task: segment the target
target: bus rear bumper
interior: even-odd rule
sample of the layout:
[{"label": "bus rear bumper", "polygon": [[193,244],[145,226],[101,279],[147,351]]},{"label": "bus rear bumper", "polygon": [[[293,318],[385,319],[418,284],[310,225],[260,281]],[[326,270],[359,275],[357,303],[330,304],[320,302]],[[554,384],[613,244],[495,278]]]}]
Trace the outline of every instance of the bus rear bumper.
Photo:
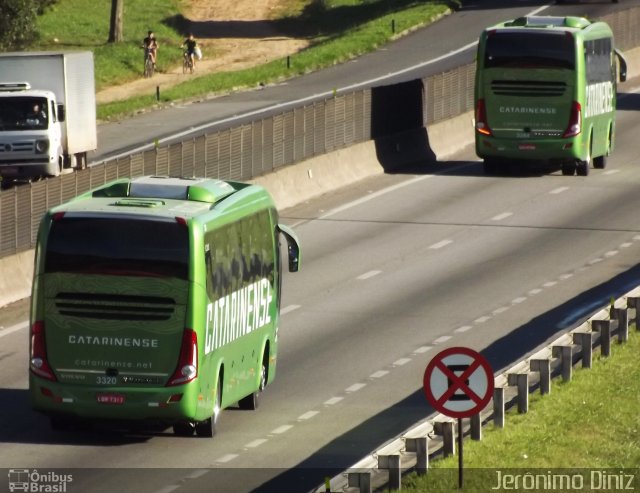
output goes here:
[{"label": "bus rear bumper", "polygon": [[30,401],[33,409],[46,415],[80,420],[155,421],[170,424],[180,421],[197,419],[197,407],[198,397],[196,386],[187,384],[183,386],[170,387],[138,388],[123,387],[113,388],[61,385],[60,383],[46,381],[30,376]]},{"label": "bus rear bumper", "polygon": [[533,140],[529,141],[517,139],[497,139],[492,137],[476,135],[476,153],[479,158],[544,161],[552,161],[559,162],[574,161],[586,159],[586,149],[578,139],[555,139]]}]

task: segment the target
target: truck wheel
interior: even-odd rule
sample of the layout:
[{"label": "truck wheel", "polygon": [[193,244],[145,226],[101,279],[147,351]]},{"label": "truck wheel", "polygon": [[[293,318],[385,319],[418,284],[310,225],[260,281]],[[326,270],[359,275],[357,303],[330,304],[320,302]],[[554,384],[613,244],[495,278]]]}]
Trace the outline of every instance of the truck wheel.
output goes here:
[{"label": "truck wheel", "polygon": [[86,169],[87,165],[87,162],[86,153],[79,153],[75,155],[75,168],[78,170],[82,170]]}]

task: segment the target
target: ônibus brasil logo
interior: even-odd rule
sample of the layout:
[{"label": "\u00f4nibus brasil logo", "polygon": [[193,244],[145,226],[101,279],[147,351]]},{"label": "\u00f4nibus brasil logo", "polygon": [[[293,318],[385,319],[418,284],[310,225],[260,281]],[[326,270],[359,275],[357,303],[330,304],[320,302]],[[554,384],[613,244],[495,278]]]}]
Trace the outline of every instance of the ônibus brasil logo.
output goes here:
[{"label": "\u00f4nibus brasil logo", "polygon": [[67,484],[73,482],[73,477],[69,474],[59,474],[55,472],[48,472],[40,473],[35,469],[31,470],[27,469],[9,469],[8,475],[9,489],[12,493],[17,491],[37,493],[64,493],[68,491]]}]

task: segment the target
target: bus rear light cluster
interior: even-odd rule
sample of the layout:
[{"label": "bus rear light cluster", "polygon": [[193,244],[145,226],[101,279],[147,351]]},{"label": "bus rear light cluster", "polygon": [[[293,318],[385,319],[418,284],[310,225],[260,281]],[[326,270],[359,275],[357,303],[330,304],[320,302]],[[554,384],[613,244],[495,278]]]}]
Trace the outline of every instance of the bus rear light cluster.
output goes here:
[{"label": "bus rear light cluster", "polygon": [[197,345],[197,333],[192,329],[184,329],[179,358],[177,367],[166,386],[182,385],[193,380],[197,377],[198,354]]},{"label": "bus rear light cluster", "polygon": [[31,346],[30,371],[35,375],[48,380],[53,381],[57,380],[48,362],[47,357],[45,338],[45,329],[43,321],[35,321],[31,328]]},{"label": "bus rear light cluster", "polygon": [[567,128],[563,134],[563,138],[576,137],[581,131],[581,126],[582,121],[581,110],[581,105],[577,101],[573,101],[570,113],[569,122]]},{"label": "bus rear light cluster", "polygon": [[484,135],[491,136],[492,132],[487,122],[486,107],[484,99],[480,99],[477,101],[475,118],[476,122],[475,127],[479,133]]}]

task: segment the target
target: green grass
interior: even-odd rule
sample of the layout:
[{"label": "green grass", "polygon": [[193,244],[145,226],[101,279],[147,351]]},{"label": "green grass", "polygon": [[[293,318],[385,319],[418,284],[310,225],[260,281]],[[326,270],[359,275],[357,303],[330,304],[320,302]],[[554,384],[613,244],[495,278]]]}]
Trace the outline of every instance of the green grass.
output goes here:
[{"label": "green grass", "polygon": [[[287,0],[279,12],[280,18],[272,20],[285,35],[307,38],[310,42],[310,47],[291,57],[288,65],[285,59],[277,60],[255,68],[231,72],[222,72],[193,78],[173,88],[162,91],[160,104],[256,86],[260,83],[274,82],[329,66],[371,51],[388,42],[401,32],[429,23],[447,11],[455,2],[444,0]],[[124,43],[107,44],[110,10],[110,2],[94,2],[90,0],[62,0],[38,19],[40,42],[32,49],[88,49],[94,52],[97,90],[141,77],[143,54],[139,46],[148,29],[153,29],[161,44],[158,54],[158,67],[161,72],[181,64],[181,45],[187,29],[186,19],[181,15],[179,0],[127,0],[125,4],[124,27]],[[103,120],[117,117],[158,104],[153,93],[122,101],[98,105],[98,118]]]},{"label": "green grass", "polygon": [[[482,441],[465,440],[463,452],[465,491],[490,491],[497,483],[497,470],[512,474],[523,473],[536,469],[538,474],[578,471],[584,476],[585,491],[589,491],[591,469],[604,470],[618,474],[622,468],[634,468],[635,479],[637,488],[640,478],[640,429],[640,367],[638,356],[640,352],[640,335],[633,330],[627,343],[620,345],[612,343],[612,355],[608,358],[597,357],[591,370],[576,369],[572,382],[564,383],[554,380],[551,393],[547,396],[531,395],[529,413],[520,415],[515,410],[507,413],[504,429],[494,428],[491,423],[484,427]],[[403,479],[402,491],[407,493],[451,491],[458,487],[458,456],[431,461],[427,476],[410,475]]]}]

